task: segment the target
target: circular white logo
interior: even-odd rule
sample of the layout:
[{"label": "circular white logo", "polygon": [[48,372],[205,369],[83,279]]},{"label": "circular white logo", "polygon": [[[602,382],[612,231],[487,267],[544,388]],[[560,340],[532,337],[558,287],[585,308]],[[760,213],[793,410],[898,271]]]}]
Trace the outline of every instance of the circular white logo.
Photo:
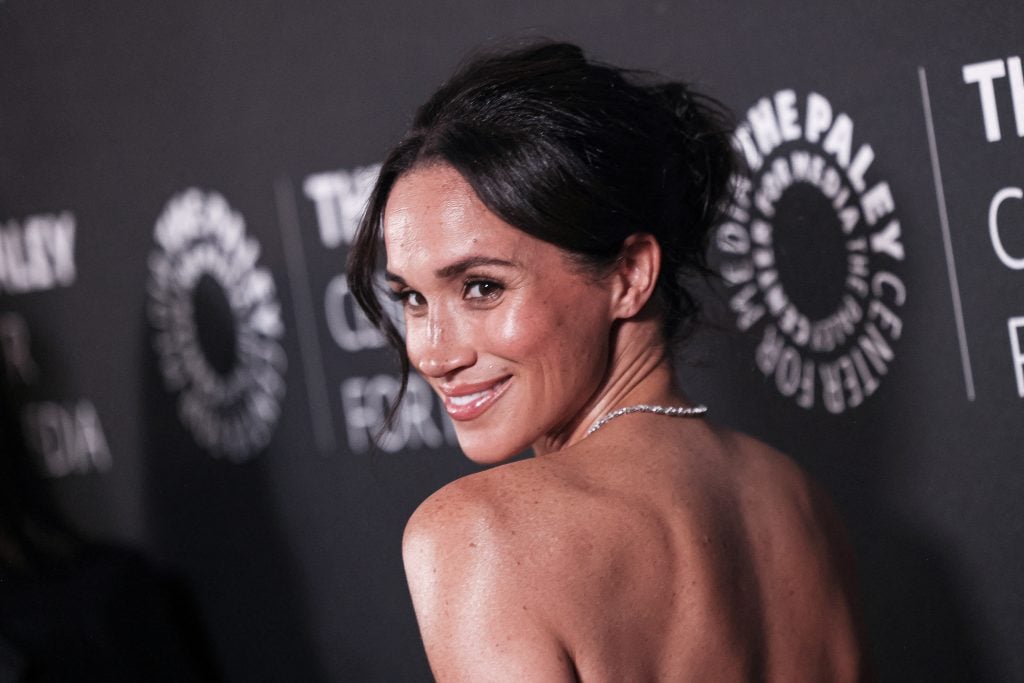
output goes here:
[{"label": "circular white logo", "polygon": [[199,444],[210,453],[238,462],[248,459],[268,445],[278,420],[285,387],[286,356],[279,341],[284,331],[273,278],[266,268],[257,266],[260,249],[256,240],[246,235],[244,219],[218,193],[190,189],[171,199],[156,223],[154,236],[157,246],[149,256],[148,317],[155,331],[153,343],[166,389],[177,394],[178,416]]},{"label": "circular white logo", "polygon": [[865,180],[876,155],[869,144],[854,145],[854,122],[845,112],[834,115],[831,103],[814,91],[801,99],[793,90],[782,90],[752,106],[733,137],[750,173],[735,178],[734,199],[727,217],[716,230],[713,254],[728,288],[730,306],[740,330],[761,336],[755,355],[757,368],[785,395],[807,410],[819,403],[835,415],[860,404],[876,391],[894,360],[894,343],[902,334],[902,321],[898,313],[908,294],[898,270],[905,257],[901,228],[890,186],[885,180]]}]

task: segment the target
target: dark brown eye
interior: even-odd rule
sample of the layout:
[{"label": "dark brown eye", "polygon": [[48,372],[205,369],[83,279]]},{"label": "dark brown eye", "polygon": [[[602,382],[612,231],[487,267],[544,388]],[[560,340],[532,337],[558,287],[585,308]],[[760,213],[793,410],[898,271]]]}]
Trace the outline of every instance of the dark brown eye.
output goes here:
[{"label": "dark brown eye", "polygon": [[498,295],[503,289],[501,285],[493,281],[487,280],[474,280],[466,283],[465,292],[465,298],[470,299],[483,299],[492,298]]},{"label": "dark brown eye", "polygon": [[422,306],[425,302],[421,294],[413,290],[404,290],[400,291],[390,291],[388,296],[392,299],[399,302],[405,307],[410,307],[414,308]]}]

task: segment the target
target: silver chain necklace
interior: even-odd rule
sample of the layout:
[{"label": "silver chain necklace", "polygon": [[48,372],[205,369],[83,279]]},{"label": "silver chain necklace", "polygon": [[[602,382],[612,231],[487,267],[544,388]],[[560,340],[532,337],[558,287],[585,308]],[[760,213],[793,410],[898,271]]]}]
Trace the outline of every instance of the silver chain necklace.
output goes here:
[{"label": "silver chain necklace", "polygon": [[620,408],[610,412],[599,419],[588,429],[585,436],[591,435],[610,421],[623,415],[640,412],[651,413],[677,417],[699,416],[705,414],[708,409],[706,405],[687,406],[667,406],[647,404],[639,404]]}]

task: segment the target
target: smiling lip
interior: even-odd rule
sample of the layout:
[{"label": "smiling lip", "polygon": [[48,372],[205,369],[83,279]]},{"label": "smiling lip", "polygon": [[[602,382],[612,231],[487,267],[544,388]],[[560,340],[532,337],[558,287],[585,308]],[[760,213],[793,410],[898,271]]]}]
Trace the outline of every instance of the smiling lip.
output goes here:
[{"label": "smiling lip", "polygon": [[458,421],[466,421],[474,419],[488,410],[505,391],[509,384],[510,377],[507,376],[495,381],[468,385],[463,385],[449,389],[443,389],[445,409],[451,418]]}]

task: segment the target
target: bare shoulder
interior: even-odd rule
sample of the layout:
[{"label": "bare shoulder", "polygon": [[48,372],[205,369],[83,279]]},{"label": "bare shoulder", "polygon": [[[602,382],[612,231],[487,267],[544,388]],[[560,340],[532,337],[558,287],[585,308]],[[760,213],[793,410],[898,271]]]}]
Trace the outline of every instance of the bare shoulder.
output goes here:
[{"label": "bare shoulder", "polygon": [[438,547],[464,546],[474,548],[480,543],[500,543],[504,545],[513,537],[520,522],[519,508],[523,505],[523,494],[538,487],[538,478],[524,462],[504,465],[464,477],[450,483],[427,498],[415,511],[407,524],[403,544],[406,551],[438,551]]},{"label": "bare shoulder", "polygon": [[730,437],[741,451],[747,469],[741,480],[749,483],[743,488],[755,492],[746,499],[751,501],[748,516],[751,524],[773,531],[776,537],[788,537],[798,542],[782,544],[790,550],[789,557],[806,567],[817,566],[841,593],[846,604],[852,606],[858,603],[854,555],[846,528],[836,507],[823,486],[809,475],[793,460],[774,448],[752,437],[733,432]]},{"label": "bare shoulder", "polygon": [[446,583],[450,578],[457,584],[464,575],[472,572],[481,552],[486,552],[488,545],[500,546],[495,536],[500,534],[497,518],[500,514],[495,499],[489,492],[493,487],[486,484],[487,476],[484,472],[454,481],[428,497],[415,511],[407,523],[403,538],[403,558],[414,600],[421,601],[432,598],[432,592],[442,588],[441,583],[430,576],[441,572]]},{"label": "bare shoulder", "polygon": [[732,478],[742,534],[747,540],[744,551],[757,577],[759,601],[767,642],[771,645],[775,666],[794,675],[807,670],[806,651],[819,650],[824,680],[855,680],[864,673],[862,641],[853,555],[846,530],[827,492],[792,459],[764,442],[743,434],[722,430],[721,442],[735,464]]},{"label": "bare shoulder", "polygon": [[545,583],[531,580],[530,519],[522,513],[522,490],[529,490],[530,469],[514,463],[459,479],[430,496],[415,512],[408,523],[403,541],[403,557],[414,608],[434,675],[438,679],[475,677],[484,680],[513,680],[540,676],[546,680],[571,680],[571,663],[563,648],[536,589]]},{"label": "bare shoulder", "polygon": [[767,443],[746,434],[730,430],[718,430],[723,444],[735,454],[743,479],[761,483],[757,488],[766,496],[774,495],[790,500],[808,514],[832,520],[835,516],[835,511],[825,490],[790,457]]},{"label": "bare shoulder", "polygon": [[458,479],[434,493],[419,506],[407,524],[403,540],[403,556],[411,582],[413,573],[442,567],[447,576],[466,576],[474,572],[488,572],[489,581],[505,586],[531,583],[535,572],[544,570],[551,565],[536,565],[528,560],[539,547],[559,547],[548,543],[555,527],[564,529],[567,519],[559,516],[566,500],[561,490],[566,488],[544,461],[532,459],[503,465]]},{"label": "bare shoulder", "polygon": [[802,469],[788,456],[776,448],[761,440],[742,432],[725,428],[719,427],[714,430],[725,448],[729,450],[742,459],[745,465],[759,468],[762,474],[767,473],[786,479],[792,479],[793,483],[807,481]]}]

